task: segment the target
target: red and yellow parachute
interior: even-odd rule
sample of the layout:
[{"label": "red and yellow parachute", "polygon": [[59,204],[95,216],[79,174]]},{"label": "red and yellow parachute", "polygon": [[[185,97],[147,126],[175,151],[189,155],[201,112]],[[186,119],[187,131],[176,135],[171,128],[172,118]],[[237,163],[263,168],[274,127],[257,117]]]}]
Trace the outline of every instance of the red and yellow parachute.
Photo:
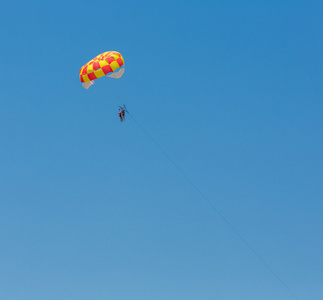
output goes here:
[{"label": "red and yellow parachute", "polygon": [[101,54],[97,56],[87,63],[81,68],[79,73],[80,77],[83,87],[87,89],[93,84],[95,79],[105,76],[116,78],[120,78],[124,73],[124,60],[122,56],[119,52],[113,51],[109,51]]}]

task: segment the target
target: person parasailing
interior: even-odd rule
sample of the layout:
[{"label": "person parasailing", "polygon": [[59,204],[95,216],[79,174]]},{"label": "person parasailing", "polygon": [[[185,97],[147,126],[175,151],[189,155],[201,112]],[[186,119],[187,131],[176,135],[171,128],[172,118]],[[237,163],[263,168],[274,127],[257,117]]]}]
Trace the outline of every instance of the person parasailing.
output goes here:
[{"label": "person parasailing", "polygon": [[120,120],[122,123],[125,119],[125,113],[126,109],[125,104],[123,107],[119,106],[119,111],[118,115],[120,119]]}]

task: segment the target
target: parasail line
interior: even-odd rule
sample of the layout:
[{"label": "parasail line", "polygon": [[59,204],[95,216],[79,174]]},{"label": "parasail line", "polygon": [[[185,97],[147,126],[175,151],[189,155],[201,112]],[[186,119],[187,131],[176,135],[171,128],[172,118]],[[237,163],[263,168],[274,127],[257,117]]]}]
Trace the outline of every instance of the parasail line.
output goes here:
[{"label": "parasail line", "polygon": [[190,178],[157,142],[139,122],[127,111],[128,115],[132,118],[137,125],[153,143],[173,165],[186,179],[192,186],[209,205],[221,218],[227,225],[239,238],[245,245],[263,264],[269,271],[285,288],[295,299],[299,299],[293,291],[280,277],[274,270],[251,245],[235,227],[231,223],[224,215],[207,197]]}]

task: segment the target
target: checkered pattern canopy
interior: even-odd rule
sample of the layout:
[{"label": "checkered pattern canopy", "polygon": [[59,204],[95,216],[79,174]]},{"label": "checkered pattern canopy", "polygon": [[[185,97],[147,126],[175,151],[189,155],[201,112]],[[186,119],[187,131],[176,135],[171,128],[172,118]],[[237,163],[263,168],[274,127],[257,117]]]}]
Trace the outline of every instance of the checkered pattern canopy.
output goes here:
[{"label": "checkered pattern canopy", "polygon": [[95,79],[99,78],[106,75],[110,77],[119,78],[123,75],[124,71],[124,60],[122,56],[119,52],[113,51],[109,51],[101,54],[97,56],[93,59],[87,63],[81,68],[79,73],[82,84],[86,89],[93,84]]}]

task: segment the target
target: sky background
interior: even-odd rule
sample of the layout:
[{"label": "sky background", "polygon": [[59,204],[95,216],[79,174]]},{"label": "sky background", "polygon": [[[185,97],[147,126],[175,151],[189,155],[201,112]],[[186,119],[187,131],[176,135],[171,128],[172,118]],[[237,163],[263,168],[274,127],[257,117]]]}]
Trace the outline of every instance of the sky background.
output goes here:
[{"label": "sky background", "polygon": [[[322,1],[305,0],[147,1],[32,1],[1,1],[0,36],[1,95],[0,103],[0,299],[9,300],[202,300],[256,300],[323,299],[323,168],[322,116],[323,76]],[[118,50],[126,61],[126,70],[122,79],[102,78],[86,91],[79,82],[79,69],[96,55],[109,50]],[[280,282],[246,245],[148,137],[143,128],[226,219],[278,275]],[[117,105],[124,103],[141,127],[127,115],[124,123],[118,122]]]}]

